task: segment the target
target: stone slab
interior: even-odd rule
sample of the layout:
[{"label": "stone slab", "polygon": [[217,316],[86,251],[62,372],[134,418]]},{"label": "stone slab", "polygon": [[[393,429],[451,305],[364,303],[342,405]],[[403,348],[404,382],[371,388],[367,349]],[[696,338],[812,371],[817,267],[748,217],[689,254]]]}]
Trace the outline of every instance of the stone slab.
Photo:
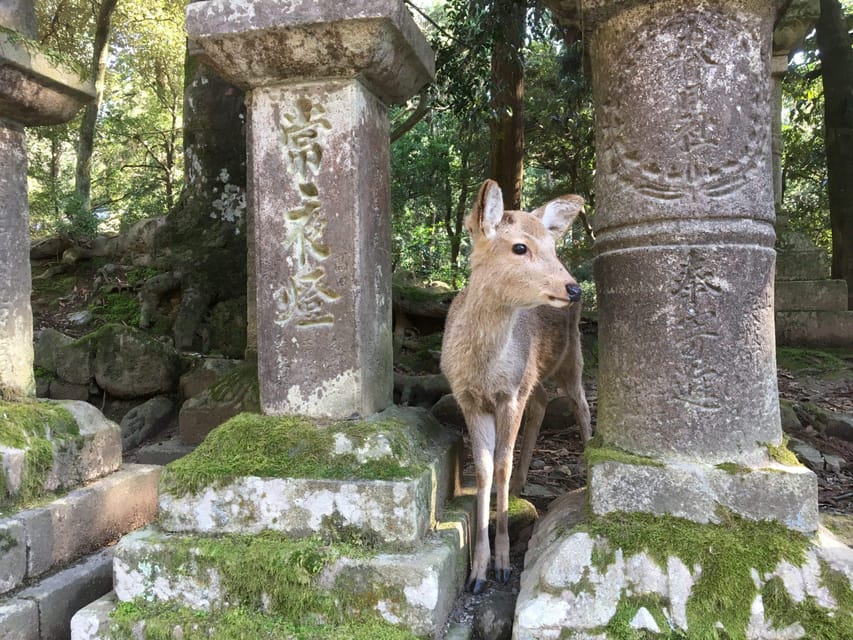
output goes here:
[{"label": "stone slab", "polygon": [[[318,585],[332,590],[341,585],[356,585],[359,594],[377,594],[371,605],[386,621],[406,626],[419,635],[436,637],[443,627],[467,576],[468,544],[473,501],[468,500],[464,511],[456,512],[438,525],[436,532],[405,552],[389,552],[367,557],[342,557],[320,572]],[[140,597],[148,601],[162,601],[197,610],[222,610],[234,605],[234,600],[217,570],[208,563],[178,563],[174,556],[176,548],[182,555],[193,537],[163,533],[149,527],[124,537],[117,546],[114,566],[115,590],[118,600],[125,601]]]},{"label": "stone slab", "polygon": [[83,608],[72,617],[70,625],[71,633],[71,640],[106,640],[111,619],[110,614],[117,604],[118,600],[113,590]]},{"label": "stone slab", "polygon": [[42,640],[39,635],[38,607],[35,602],[29,600],[15,599],[0,601],[0,637],[4,640]]},{"label": "stone slab", "polygon": [[775,309],[777,313],[781,311],[847,311],[847,284],[845,280],[784,281],[777,280],[775,287]]},{"label": "stone slab", "polygon": [[187,7],[187,29],[191,43],[200,49],[197,53],[224,77],[244,88],[327,78],[358,78],[379,98],[389,103],[403,102],[434,78],[434,56],[425,38],[400,0],[359,0],[343,3],[322,3],[311,0],[296,0],[287,4],[249,0],[218,0],[194,3]]},{"label": "stone slab", "polygon": [[112,580],[113,548],[108,548],[91,555],[77,563],[43,580],[36,585],[26,589],[17,594],[18,598],[34,602],[38,608],[40,636],[44,640],[65,640],[70,638],[70,620],[76,612],[111,590]]},{"label": "stone slab", "polygon": [[134,453],[134,460],[140,464],[163,466],[192,452],[196,446],[185,444],[175,438],[141,445]]},{"label": "stone slab", "polygon": [[27,555],[26,535],[24,526],[20,520],[7,519],[0,521],[0,594],[5,593],[20,585],[26,575]]},{"label": "stone slab", "polygon": [[[536,525],[525,560],[517,606],[513,636],[514,640],[552,639],[603,640],[609,637],[604,631],[623,598],[641,596],[650,601],[660,600],[668,623],[678,632],[689,634],[687,608],[694,587],[702,575],[702,566],[687,567],[679,558],[672,556],[662,565],[643,552],[627,556],[622,549],[612,549],[607,539],[576,529],[577,525],[586,519],[582,490],[555,503]],[[757,585],[778,577],[795,603],[811,597],[818,606],[830,611],[837,605],[822,580],[821,560],[849,579],[853,578],[853,552],[821,527],[807,552],[803,566],[794,566],[783,560],[772,571],[762,575],[754,570],[750,573]],[[751,640],[772,640],[805,637],[803,633],[795,633],[794,625],[779,630],[766,617],[761,595],[756,595],[744,635]]]},{"label": "stone slab", "polygon": [[853,347],[853,311],[784,311],[776,313],[775,323],[776,329],[777,344],[789,346],[824,347]]},{"label": "stone slab", "polygon": [[0,33],[0,117],[14,121],[27,126],[57,124],[68,121],[85,104],[94,98],[94,84],[90,81],[85,81],[69,69],[60,67],[39,52],[37,42],[20,40],[7,33]]},{"label": "stone slab", "polygon": [[53,490],[62,487],[67,488],[102,477],[118,469],[122,463],[121,433],[119,425],[108,419],[95,407],[87,402],[68,400],[55,401],[68,410],[77,422],[83,442],[82,447],[78,450],[70,448],[65,451],[55,452],[55,463],[48,480],[47,490]]},{"label": "stone slab", "polygon": [[161,466],[125,465],[122,469],[86,487],[73,491],[45,506],[20,512],[15,518],[23,525],[28,553],[27,578],[33,579],[54,568],[71,562],[118,539],[121,535],[150,523],[157,515],[157,490]]},{"label": "stone slab", "polygon": [[589,471],[589,503],[593,513],[600,515],[622,511],[672,515],[701,523],[718,522],[715,513],[720,506],[752,520],[775,520],[800,533],[812,534],[818,529],[817,477],[805,467],[770,463],[763,467],[749,468],[732,473],[712,465],[681,462],[663,463],[659,466],[632,464],[608,460],[592,465]]}]

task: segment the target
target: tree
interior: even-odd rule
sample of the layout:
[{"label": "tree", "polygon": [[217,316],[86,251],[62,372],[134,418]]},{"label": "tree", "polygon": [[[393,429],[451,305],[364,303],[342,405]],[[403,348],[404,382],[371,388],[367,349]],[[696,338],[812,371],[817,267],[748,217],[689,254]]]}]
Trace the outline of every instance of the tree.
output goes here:
[{"label": "tree", "polygon": [[820,0],[821,12],[816,28],[816,33],[820,56],[824,91],[827,176],[827,186],[832,234],[832,277],[845,279],[848,284],[848,308],[853,309],[853,50],[843,10],[839,0]]},{"label": "tree", "polygon": [[75,188],[77,215],[84,224],[78,226],[91,226],[91,232],[97,231],[97,219],[92,220],[92,225],[85,224],[85,220],[91,219],[91,184],[92,160],[97,116],[103,100],[109,50],[109,39],[112,16],[117,4],[117,0],[102,0],[98,13],[95,29],[91,68],[91,76],[94,80],[95,88],[95,99],[85,106],[79,131],[75,177]]},{"label": "tree", "polygon": [[492,26],[491,61],[491,117],[489,122],[491,135],[489,177],[498,182],[502,190],[505,208],[515,210],[521,209],[523,178],[524,141],[524,67],[522,54],[527,26],[527,2],[515,0],[494,0],[491,8]]}]

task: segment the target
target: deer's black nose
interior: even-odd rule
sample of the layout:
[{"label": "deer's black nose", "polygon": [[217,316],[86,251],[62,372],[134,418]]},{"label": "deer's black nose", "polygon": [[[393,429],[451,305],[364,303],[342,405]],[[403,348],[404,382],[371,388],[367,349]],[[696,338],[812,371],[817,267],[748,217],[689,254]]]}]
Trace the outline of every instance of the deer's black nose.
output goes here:
[{"label": "deer's black nose", "polygon": [[566,284],[566,290],[568,295],[569,301],[576,302],[581,299],[582,293],[581,287],[575,284]]}]

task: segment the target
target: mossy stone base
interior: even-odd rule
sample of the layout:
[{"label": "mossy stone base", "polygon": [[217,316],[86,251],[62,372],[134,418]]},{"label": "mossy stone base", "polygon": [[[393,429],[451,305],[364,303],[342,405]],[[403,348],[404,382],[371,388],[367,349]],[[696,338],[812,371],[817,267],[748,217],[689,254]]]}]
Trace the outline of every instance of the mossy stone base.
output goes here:
[{"label": "mossy stone base", "polygon": [[179,532],[252,534],[272,530],[295,538],[337,531],[344,527],[366,538],[389,543],[412,543],[420,540],[435,522],[437,513],[446,498],[454,494],[462,441],[457,433],[444,428],[425,410],[394,408],[365,421],[347,421],[325,426],[302,418],[241,415],[218,428],[194,452],[166,468],[161,486],[160,524],[166,531]]},{"label": "mossy stone base", "polygon": [[[468,500],[463,507],[438,525],[435,532],[416,545],[400,548],[346,542],[332,543],[317,537],[291,541],[275,534],[207,538],[169,534],[150,528],[132,533],[121,540],[115,550],[114,587],[119,601],[144,603],[216,614],[235,610],[262,611],[298,625],[320,620],[333,627],[350,620],[373,619],[398,626],[416,635],[434,637],[443,626],[464,583],[467,570],[469,521],[474,502]],[[103,639],[123,636],[101,635]]]},{"label": "mossy stone base", "polygon": [[793,530],[808,534],[814,533],[818,529],[817,477],[805,467],[770,461],[760,467],[746,467],[738,465],[713,465],[697,463],[662,461],[636,463],[632,461],[589,458],[589,496],[591,509],[595,515],[605,515],[614,512],[641,512],[681,517],[700,523],[719,522],[715,514],[719,505],[749,519],[778,521]]},{"label": "mossy stone base", "polygon": [[719,524],[701,524],[671,516],[619,513],[585,518],[582,498],[562,501],[538,522],[527,553],[516,611],[513,639],[631,640],[636,639],[763,640],[813,638],[836,640],[853,637],[853,552],[824,529],[810,537],[791,531],[775,521],[755,522],[718,509]]},{"label": "mossy stone base", "polygon": [[93,406],[81,401],[23,401],[11,403],[0,402],[0,512],[10,512],[39,500],[50,492],[70,489],[108,474],[120,467],[122,453],[120,427],[107,419]]}]

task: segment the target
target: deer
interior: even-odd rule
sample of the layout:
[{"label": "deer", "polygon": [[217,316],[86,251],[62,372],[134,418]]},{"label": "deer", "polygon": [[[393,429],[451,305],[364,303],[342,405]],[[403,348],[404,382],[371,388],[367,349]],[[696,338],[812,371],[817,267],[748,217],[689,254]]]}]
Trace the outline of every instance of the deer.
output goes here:
[{"label": "deer", "polygon": [[[583,365],[579,325],[582,289],[557,257],[555,246],[585,207],[582,196],[566,195],[553,200],[531,212],[504,210],[502,191],[496,182],[486,179],[464,224],[472,242],[469,282],[451,303],[445,325],[440,364],[465,419],[476,472],[476,542],[466,587],[476,595],[485,589],[491,553],[488,534],[492,484],[496,486],[495,578],[504,584],[511,578],[507,513],[509,494],[519,495],[523,489],[548,399],[541,382],[550,376],[576,404],[575,416],[585,442],[591,438],[590,414],[581,379]],[[518,467],[510,485],[514,448],[523,420],[524,434]]]}]

